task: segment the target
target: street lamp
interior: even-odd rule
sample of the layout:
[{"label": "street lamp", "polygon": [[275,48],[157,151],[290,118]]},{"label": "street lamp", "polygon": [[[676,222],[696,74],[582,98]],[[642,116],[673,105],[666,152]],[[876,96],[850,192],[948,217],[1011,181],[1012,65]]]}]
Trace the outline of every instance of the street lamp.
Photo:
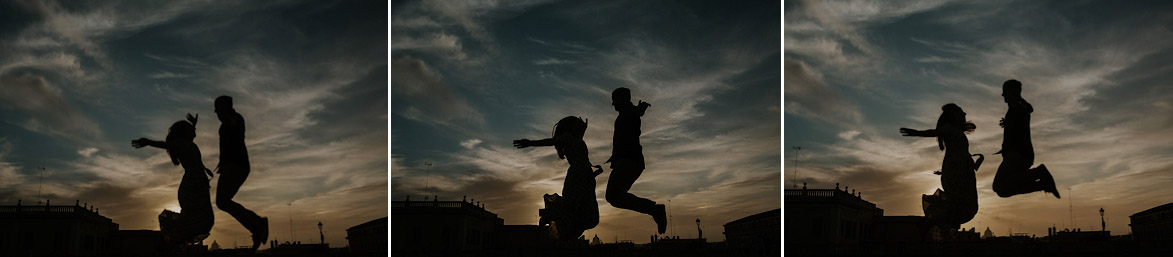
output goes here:
[{"label": "street lamp", "polygon": [[323,245],[324,243],[324,235],[322,227],[323,227],[323,225],[320,220],[318,224],[318,225],[320,233],[320,241]]},{"label": "street lamp", "polygon": [[1104,210],[1102,207],[1099,211],[1101,216],[1101,219],[1102,231],[1106,231],[1106,224],[1104,220]]}]

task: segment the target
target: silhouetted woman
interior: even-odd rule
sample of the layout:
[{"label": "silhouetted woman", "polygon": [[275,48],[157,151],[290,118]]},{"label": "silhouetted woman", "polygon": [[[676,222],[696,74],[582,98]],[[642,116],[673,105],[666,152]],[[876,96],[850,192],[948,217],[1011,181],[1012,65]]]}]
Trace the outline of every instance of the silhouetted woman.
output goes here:
[{"label": "silhouetted woman", "polygon": [[[976,129],[976,125],[966,120],[966,113],[957,105],[950,103],[942,107],[943,112],[939,118],[935,129],[920,131],[901,127],[900,132],[905,136],[936,137],[940,149],[946,152],[940,172],[942,189],[937,189],[933,195],[922,195],[922,207],[926,217],[939,233],[954,230],[962,224],[969,221],[976,215],[978,208],[975,173],[984,159],[981,154],[970,154],[966,134]],[[971,156],[979,156],[975,163]],[[944,236],[943,233],[936,236]]]},{"label": "silhouetted woman", "polygon": [[165,141],[156,141],[145,138],[132,140],[132,147],[139,148],[146,146],[151,146],[165,149],[174,165],[182,165],[185,171],[178,190],[178,199],[182,212],[177,214],[166,209],[159,217],[161,230],[168,245],[173,246],[201,241],[208,236],[214,222],[209,191],[209,177],[213,174],[204,166],[198,146],[192,142],[196,136],[195,131],[195,126],[197,119],[189,114],[187,117],[189,121],[177,121],[170,128]]},{"label": "silhouetted woman", "polygon": [[554,146],[560,159],[566,159],[570,166],[567,172],[561,197],[556,194],[543,196],[547,207],[541,214],[540,225],[551,223],[559,238],[563,240],[570,240],[578,238],[584,231],[595,227],[599,221],[599,214],[595,191],[595,177],[603,172],[601,166],[593,165],[597,169],[592,172],[592,165],[588,157],[588,150],[583,138],[588,123],[577,117],[569,116],[562,119],[556,124],[552,138],[533,141],[526,139],[514,140],[514,147],[523,148],[531,146]]}]

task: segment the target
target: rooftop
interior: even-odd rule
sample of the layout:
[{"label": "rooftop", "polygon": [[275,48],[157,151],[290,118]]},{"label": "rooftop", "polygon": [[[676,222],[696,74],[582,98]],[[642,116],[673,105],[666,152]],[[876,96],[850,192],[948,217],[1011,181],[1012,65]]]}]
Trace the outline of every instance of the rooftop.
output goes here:
[{"label": "rooftop", "polygon": [[[19,205],[0,205],[0,218],[52,218],[68,216],[88,219],[100,222],[106,222],[113,223],[111,219],[100,215],[98,211],[77,205],[71,206],[59,206],[43,205],[27,206]],[[89,208],[93,208],[91,205]]]},{"label": "rooftop", "polygon": [[1173,210],[1173,203],[1169,203],[1162,205],[1145,210],[1134,214],[1129,217],[1132,217],[1153,213],[1164,211]]},{"label": "rooftop", "polygon": [[747,221],[762,219],[764,218],[779,217],[781,216],[781,208],[772,210],[748,216],[726,223],[725,226],[729,226],[731,224],[735,224]]}]

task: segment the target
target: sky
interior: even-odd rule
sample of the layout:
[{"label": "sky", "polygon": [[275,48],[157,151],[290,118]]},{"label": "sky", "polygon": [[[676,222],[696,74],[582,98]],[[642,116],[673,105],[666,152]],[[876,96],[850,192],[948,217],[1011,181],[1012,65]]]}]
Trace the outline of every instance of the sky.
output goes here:
[{"label": "sky", "polygon": [[[978,127],[969,137],[970,151],[987,156],[977,175],[979,210],[975,218],[961,227],[990,228],[995,234],[1026,233],[1045,235],[1048,227],[1100,230],[1099,208],[1105,209],[1104,221],[1113,235],[1130,234],[1128,215],[1170,202],[1173,176],[1173,88],[1173,61],[1173,4],[1166,1],[789,1],[784,4],[784,149],[787,166],[784,174],[787,190],[805,182],[809,188],[833,188],[837,183],[862,193],[864,199],[875,203],[889,215],[922,215],[919,195],[932,193],[941,183],[931,172],[940,168],[942,155],[933,139],[901,137],[897,128],[932,129],[943,104],[957,103]],[[1031,133],[1036,154],[1035,164],[1046,164],[1061,190],[1062,200],[1040,192],[1001,199],[990,188],[1002,156],[993,154],[999,150],[1003,133],[997,122],[1008,110],[1000,95],[1002,82],[1015,78],[1023,83],[1023,97],[1032,104]]]},{"label": "sky", "polygon": [[[125,230],[158,229],[157,216],[163,209],[179,210],[176,194],[184,170],[171,164],[164,150],[152,148],[133,149],[129,140],[144,137],[163,141],[169,125],[190,113],[200,115],[195,142],[201,149],[205,166],[215,167],[219,160],[218,121],[213,111],[213,98],[229,94],[247,123],[246,142],[252,167],[250,176],[234,199],[270,220],[270,239],[318,243],[317,222],[322,222],[328,244],[345,247],[345,229],[387,215],[387,41],[386,4],[379,2],[268,1],[239,3],[235,1],[4,1],[0,3],[0,205],[35,204],[40,198],[56,205],[71,205],[76,200],[97,209]],[[206,244],[216,241],[223,247],[250,245],[248,232],[226,212],[215,210],[216,223]]]},{"label": "sky", "polygon": [[[593,164],[600,165],[610,156],[616,113],[611,105],[610,91],[623,86],[632,90],[632,102],[645,101],[652,105],[642,118],[642,145],[647,167],[629,192],[667,205],[670,200],[675,236],[696,237],[696,219],[710,241],[724,241],[722,225],[745,216],[781,208],[781,177],[781,4],[776,1],[741,1],[722,3],[707,1],[396,1],[391,2],[391,200],[419,200],[436,195],[443,201],[476,200],[510,225],[537,224],[543,194],[560,193],[568,165],[549,147],[517,149],[511,145],[515,139],[541,139],[550,137],[554,123],[566,116],[579,116],[590,122],[584,138]],[[646,243],[657,230],[651,216],[613,207],[603,199],[611,169],[596,178],[596,199],[599,205],[600,224],[584,233],[585,237]]]}]

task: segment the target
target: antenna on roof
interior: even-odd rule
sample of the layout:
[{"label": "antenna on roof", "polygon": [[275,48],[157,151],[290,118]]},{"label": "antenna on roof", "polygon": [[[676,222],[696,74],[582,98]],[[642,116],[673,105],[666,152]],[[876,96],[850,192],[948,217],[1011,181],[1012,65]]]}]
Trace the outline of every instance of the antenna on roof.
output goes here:
[{"label": "antenna on roof", "polygon": [[38,187],[38,206],[40,203],[40,199],[44,199],[42,191],[43,178],[43,174],[45,169],[42,165],[41,167],[37,167],[39,170],[39,178],[40,176]]},{"label": "antenna on roof", "polygon": [[797,179],[798,167],[799,159],[798,161],[799,153],[802,150],[801,146],[796,146],[791,148],[795,150],[795,165],[794,169],[795,171],[793,177],[792,177],[795,183],[797,189]]},{"label": "antenna on roof", "polygon": [[293,222],[292,217],[291,206],[292,202],[287,203],[287,204],[289,212],[290,222],[290,230],[291,236],[292,238],[296,238],[295,233],[293,229]]},{"label": "antenna on roof", "polygon": [[423,163],[428,167],[427,169],[425,183],[425,193],[424,191],[425,199],[423,200],[427,200],[428,190],[430,179],[430,168],[432,165],[432,163],[428,162]]},{"label": "antenna on roof", "polygon": [[1068,187],[1069,193],[1068,192],[1069,198],[1069,212],[1071,228],[1074,229],[1075,227],[1073,212],[1073,195],[1071,191],[1073,189],[1070,187]]}]

